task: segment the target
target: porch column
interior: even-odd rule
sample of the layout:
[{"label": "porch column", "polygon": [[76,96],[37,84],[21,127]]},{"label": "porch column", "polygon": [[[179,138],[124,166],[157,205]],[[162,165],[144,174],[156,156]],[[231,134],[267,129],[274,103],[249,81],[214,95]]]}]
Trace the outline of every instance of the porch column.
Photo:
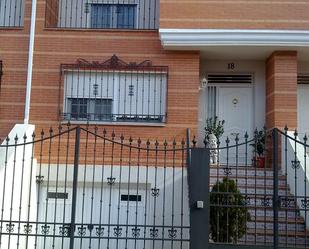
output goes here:
[{"label": "porch column", "polygon": [[[277,128],[283,130],[286,125],[287,125],[291,131],[297,128],[297,52],[293,51],[276,51],[266,60],[266,125],[267,129]],[[273,151],[274,149],[271,137],[267,137],[266,146],[267,153],[266,158],[268,167],[272,168],[273,158]],[[278,151],[278,167],[281,168],[281,136],[279,136]]]},{"label": "porch column", "polygon": [[283,129],[287,125],[291,129],[297,129],[297,51],[276,51],[266,60],[266,125],[268,129],[275,128]]}]

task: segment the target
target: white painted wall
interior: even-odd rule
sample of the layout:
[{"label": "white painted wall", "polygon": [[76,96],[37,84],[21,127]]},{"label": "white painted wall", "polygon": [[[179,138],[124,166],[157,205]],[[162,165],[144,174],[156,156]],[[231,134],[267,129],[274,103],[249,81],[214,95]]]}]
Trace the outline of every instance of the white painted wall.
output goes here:
[{"label": "white painted wall", "polygon": [[[11,221],[14,225],[14,231],[17,232],[18,227],[18,223],[13,223],[20,221],[36,221],[36,185],[35,181],[36,167],[36,160],[31,161],[33,144],[8,147],[5,140],[0,147],[0,208],[4,212],[0,211],[0,220],[4,220]],[[16,124],[7,137],[10,137],[9,145],[14,145],[16,135],[18,138],[17,145],[24,142],[23,136],[26,134],[27,138],[26,142],[31,142],[34,129],[34,125],[26,125]],[[1,249],[26,248],[26,236],[10,236],[2,234]],[[3,227],[3,233],[6,233],[6,229],[9,222],[4,222],[1,224]],[[34,241],[33,238],[28,238],[28,245],[33,245]],[[20,228],[21,232],[23,231],[25,223],[21,223]],[[19,238],[19,248],[17,244]],[[22,207],[20,212],[19,207]]]},{"label": "white painted wall", "polygon": [[[309,157],[307,156],[305,162],[305,151],[304,146],[298,143],[295,146],[295,142],[291,139],[287,138],[287,154],[285,154],[285,149],[282,149],[282,170],[284,174],[287,174],[287,183],[289,184],[290,190],[293,196],[298,196],[297,201],[298,207],[302,208],[302,201],[306,195],[308,198],[309,190]],[[300,210],[300,214],[305,220],[306,225],[309,230],[309,213],[304,211],[305,210]],[[300,168],[296,170],[292,168],[292,161],[297,160],[300,162]],[[285,148],[285,138],[286,137],[282,136],[282,148]],[[290,137],[294,137],[293,131],[289,131],[288,134]],[[297,154],[295,158],[295,150]],[[299,138],[296,139],[300,142]],[[287,160],[284,159],[287,158]]]},{"label": "white painted wall", "polygon": [[9,26],[7,27],[16,26],[23,26],[24,12],[24,0],[0,0],[0,26]]},{"label": "white painted wall", "polygon": [[[142,195],[142,201],[138,205],[138,225],[144,225],[146,211],[146,225],[152,226],[155,214],[155,226],[163,226],[163,211],[165,216],[164,223],[165,226],[172,226],[172,211],[174,214],[174,226],[180,226],[183,220],[183,226],[189,226],[189,207],[187,177],[187,172],[186,168],[175,168],[173,173],[173,168],[170,167],[166,168],[165,183],[164,180],[164,169],[158,166],[157,173],[155,167],[149,166],[147,174],[147,169],[144,165],[139,167],[139,178],[138,176],[138,166],[130,166],[130,172],[128,166],[106,166],[97,165],[94,172],[92,165],[87,165],[85,170],[85,166],[79,165],[78,177],[77,204],[77,214],[76,219],[77,223],[82,223],[82,209],[84,205],[84,218],[83,223],[87,224],[92,223],[99,224],[101,190],[102,188],[102,223],[106,224],[110,223],[117,224],[119,188],[120,185],[120,194],[128,194],[128,187],[131,195],[137,194]],[[57,165],[42,165],[41,171],[44,176],[45,181],[40,190],[40,215],[39,220],[44,219],[46,212],[46,199],[47,184],[50,191],[56,191],[56,182],[58,182],[58,192],[64,192],[65,187],[69,197],[66,202],[66,211],[65,220],[70,221],[73,171],[73,165],[67,166],[67,181],[65,181],[66,169],[66,165],[58,165],[59,173],[57,178]],[[126,224],[128,218],[128,225],[135,225],[136,212],[136,203],[130,203],[127,217],[127,202],[120,202],[120,224]],[[56,210],[57,220],[62,222],[63,218],[63,209],[64,205],[63,201],[58,201]],[[53,220],[55,216],[55,202],[49,203],[48,220]],[[155,199],[151,194],[151,189],[156,186],[159,190],[159,196]],[[112,176],[116,178],[115,183],[113,186],[107,184],[107,178],[111,176],[112,169]],[[183,229],[183,239],[189,239],[189,229]],[[128,248],[131,249],[135,248],[134,239],[128,240]],[[155,244],[155,249],[162,249],[162,241],[158,240]],[[116,239],[110,241],[110,248],[116,248]],[[165,241],[163,248],[171,248],[171,242]],[[119,240],[119,248],[125,247],[125,240]],[[143,240],[137,242],[137,248],[143,248]],[[180,241],[173,242],[175,248],[180,248]],[[177,227],[177,239],[181,239],[180,235],[181,229]],[[82,248],[88,248],[89,243],[86,239]],[[102,246],[106,247],[107,240],[105,239],[100,242]],[[162,238],[162,229],[158,227],[159,231],[158,238]],[[168,228],[164,229],[165,238],[168,238]],[[188,248],[189,244],[183,241],[183,249]],[[96,247],[98,241],[94,239],[91,244]],[[122,237],[124,237],[126,232],[125,226],[122,231]],[[91,206],[93,203],[93,216],[91,220]],[[149,238],[149,226],[146,232],[146,238]],[[146,245],[152,246],[152,241],[146,241]],[[62,239],[56,239],[55,244],[59,244]],[[141,227],[141,238],[143,238],[144,231]],[[131,237],[131,227],[128,231],[128,236]],[[52,245],[52,240],[48,239],[48,245]],[[121,184],[119,184],[120,178],[120,170],[122,170],[121,177]],[[107,227],[105,227],[105,236],[107,236]],[[113,227],[111,227],[111,236],[113,236]],[[94,198],[92,203],[92,190]],[[174,186],[174,198],[172,196]],[[165,202],[162,201],[165,194]],[[102,172],[104,175],[102,183]],[[109,210],[109,203],[112,205]],[[172,205],[174,200],[174,210]],[[86,234],[89,235],[88,229]],[[44,243],[40,240],[40,244]]]},{"label": "white painted wall", "polygon": [[[254,78],[253,92],[254,100],[253,98],[254,108],[254,115],[253,120],[254,128],[262,129],[265,124],[265,110],[266,106],[265,83],[265,62],[263,61],[238,60],[233,61],[217,60],[207,60],[203,59],[201,62],[200,71],[200,75],[201,79],[208,74],[213,73],[236,73],[253,74]],[[199,100],[199,143],[201,143],[204,136],[204,129],[206,121],[207,115],[207,99],[206,90],[201,90]],[[236,65],[234,70],[228,70],[228,63],[232,62]]]},{"label": "white painted wall", "polygon": [[[308,99],[309,93],[309,85],[301,84],[299,85],[298,86],[298,90],[297,94],[298,96],[297,103],[298,107],[297,112],[298,132],[301,139],[303,138],[305,134],[309,135],[309,97]],[[309,62],[299,62],[298,67],[298,73],[301,74],[308,74],[309,76]]]}]

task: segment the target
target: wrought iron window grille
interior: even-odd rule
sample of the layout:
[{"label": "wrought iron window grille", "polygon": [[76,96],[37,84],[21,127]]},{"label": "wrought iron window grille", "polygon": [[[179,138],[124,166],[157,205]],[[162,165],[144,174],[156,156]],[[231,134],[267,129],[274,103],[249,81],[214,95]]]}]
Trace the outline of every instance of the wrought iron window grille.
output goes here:
[{"label": "wrought iron window grille", "polygon": [[3,28],[15,28],[22,27],[23,25],[25,2],[24,0],[1,0],[0,3],[0,29]]},{"label": "wrought iron window grille", "polygon": [[112,122],[166,123],[168,67],[164,66],[154,66],[151,61],[147,60],[140,63],[132,62],[126,63],[114,54],[111,58],[103,62],[94,61],[90,62],[79,58],[75,64],[62,64],[60,80],[61,84],[59,96],[65,95],[59,99],[59,111],[64,120],[73,121]]},{"label": "wrought iron window grille", "polygon": [[137,30],[156,30],[159,26],[159,15],[160,10],[159,6],[160,2],[159,0],[138,0],[133,2],[127,1],[112,0],[94,1],[88,1],[85,3],[79,1],[63,0],[46,0],[45,19],[45,27],[50,28],[77,29],[114,29]]}]

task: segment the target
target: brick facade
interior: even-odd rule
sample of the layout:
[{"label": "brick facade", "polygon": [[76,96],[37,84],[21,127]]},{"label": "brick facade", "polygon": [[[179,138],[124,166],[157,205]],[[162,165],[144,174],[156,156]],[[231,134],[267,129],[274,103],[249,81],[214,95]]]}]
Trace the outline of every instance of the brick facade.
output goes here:
[{"label": "brick facade", "polygon": [[290,1],[292,0],[274,1],[258,1],[254,0],[244,1],[235,0],[219,1],[211,1],[207,0],[199,1],[175,0],[166,0],[161,1],[160,12],[160,28],[194,28],[217,29],[298,29],[308,29],[309,25],[309,18],[307,14],[309,10],[309,6],[308,2],[302,0]]},{"label": "brick facade", "polygon": [[[51,4],[53,1],[38,0],[37,9],[36,31],[30,118],[30,122],[36,125],[38,129],[59,125],[59,91],[60,63],[74,63],[79,57],[91,61],[104,61],[115,54],[126,61],[132,61],[137,62],[150,59],[155,65],[169,66],[167,118],[167,124],[163,127],[152,127],[140,125],[135,126],[113,125],[107,125],[108,130],[115,130],[117,134],[124,133],[137,137],[158,139],[178,137],[184,137],[187,128],[191,129],[193,134],[197,134],[198,124],[198,90],[200,78],[200,53],[187,51],[168,51],[163,49],[157,31],[77,30],[51,29],[45,28],[45,17],[49,25],[55,24],[57,18],[56,14],[58,6]],[[309,4],[302,1],[273,1],[269,2],[251,1],[183,1],[161,0],[160,5],[160,28],[238,28],[299,29],[308,28],[309,24],[308,12]],[[0,29],[0,59],[4,63],[0,104],[0,137],[4,138],[15,123],[22,123],[23,119],[26,81],[29,31],[31,4],[31,0],[26,0],[24,27],[19,29]],[[267,105],[267,127],[282,127],[287,123],[291,128],[296,128],[296,94],[297,54],[293,52],[276,52],[266,61],[267,75]],[[54,10],[51,15],[46,16],[45,11],[46,6]]]},{"label": "brick facade", "polygon": [[282,129],[286,125],[291,129],[297,129],[297,52],[288,52],[276,51],[268,59],[266,63],[266,120],[267,128],[271,128],[276,127]]}]

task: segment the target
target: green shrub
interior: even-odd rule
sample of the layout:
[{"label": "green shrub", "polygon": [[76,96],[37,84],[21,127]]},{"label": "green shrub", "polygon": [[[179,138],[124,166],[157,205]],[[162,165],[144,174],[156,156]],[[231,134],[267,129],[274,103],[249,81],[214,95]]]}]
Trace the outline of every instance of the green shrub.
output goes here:
[{"label": "green shrub", "polygon": [[213,118],[209,118],[206,120],[205,135],[205,139],[207,139],[207,138],[210,134],[214,134],[218,140],[223,134],[224,132],[224,125],[225,121],[223,119],[222,121],[218,120],[218,118],[217,116]]},{"label": "green shrub", "polygon": [[210,229],[211,237],[214,242],[222,242],[235,243],[239,239],[245,235],[246,231],[246,224],[250,219],[250,214],[249,214],[246,206],[245,199],[241,194],[236,185],[235,181],[225,177],[222,181],[218,182],[214,185],[210,194],[210,202],[212,206],[210,208]]}]

